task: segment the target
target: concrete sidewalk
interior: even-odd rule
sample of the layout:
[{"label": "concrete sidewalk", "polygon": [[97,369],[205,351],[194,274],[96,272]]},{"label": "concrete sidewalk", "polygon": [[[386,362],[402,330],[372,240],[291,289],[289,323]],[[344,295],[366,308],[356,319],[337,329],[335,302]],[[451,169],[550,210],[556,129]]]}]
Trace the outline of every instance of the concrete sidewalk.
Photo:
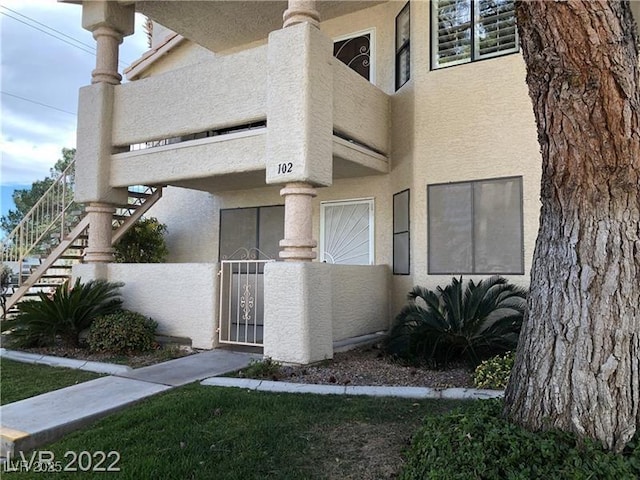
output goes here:
[{"label": "concrete sidewalk", "polygon": [[0,456],[4,457],[15,452],[33,449],[60,438],[64,434],[82,427],[113,412],[124,408],[143,399],[178,386],[231,372],[248,366],[251,360],[261,358],[257,355],[220,350],[209,351],[134,370],[126,366],[106,364],[97,367],[86,363],[98,363],[28,354],[4,350],[0,354],[4,358],[27,362],[95,371],[114,374],[9,404],[0,407]]}]

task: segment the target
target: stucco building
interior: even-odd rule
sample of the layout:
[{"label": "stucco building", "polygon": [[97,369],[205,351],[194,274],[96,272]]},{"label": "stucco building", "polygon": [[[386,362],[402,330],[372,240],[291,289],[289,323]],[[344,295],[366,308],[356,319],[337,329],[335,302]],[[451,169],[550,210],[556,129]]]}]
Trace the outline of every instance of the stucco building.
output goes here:
[{"label": "stucco building", "polygon": [[[369,1],[84,1],[83,24],[97,39],[98,58],[91,85],[80,89],[75,200],[89,204],[90,236],[84,264],[74,268],[74,275],[124,281],[125,306],[153,316],[167,335],[191,338],[194,347],[215,348],[220,342],[264,344],[264,354],[284,362],[305,363],[332,357],[335,348],[368,334],[386,330],[413,285],[432,287],[449,282],[452,275],[475,279],[499,273],[520,284],[527,284],[538,223],[541,160],[511,0]],[[110,215],[130,185],[163,186],[163,198],[148,212],[168,225],[169,263],[154,265],[111,264]],[[134,10],[153,20],[152,49],[125,71],[128,81],[123,84],[117,71],[119,41],[133,30]]]}]

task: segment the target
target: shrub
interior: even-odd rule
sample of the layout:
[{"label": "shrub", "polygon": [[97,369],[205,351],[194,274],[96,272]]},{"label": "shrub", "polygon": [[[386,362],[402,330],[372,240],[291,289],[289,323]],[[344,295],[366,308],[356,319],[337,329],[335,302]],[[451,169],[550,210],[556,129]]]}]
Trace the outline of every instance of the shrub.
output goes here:
[{"label": "shrub", "polygon": [[91,326],[87,339],[87,343],[92,351],[119,354],[125,354],[148,351],[154,347],[155,334],[158,324],[154,320],[138,313],[126,310],[121,310],[114,313],[99,317]]},{"label": "shrub", "polygon": [[21,301],[17,306],[18,310],[17,316],[3,322],[3,333],[7,333],[12,345],[23,348],[49,346],[60,340],[63,345],[75,347],[79,345],[79,336],[82,331],[88,328],[97,317],[114,312],[121,307],[122,301],[119,295],[119,289],[124,283],[114,283],[103,280],[93,280],[81,285],[81,280],[77,279],[72,288],[68,288],[68,281],[57,288],[53,295],[49,296],[42,292],[38,293],[38,299]]},{"label": "shrub", "polygon": [[11,282],[11,278],[13,273],[11,268],[7,265],[0,262],[0,287],[3,292],[5,288],[9,286]]},{"label": "shrub", "polygon": [[627,479],[640,478],[640,451],[638,434],[621,455],[605,452],[600,445],[591,440],[579,439],[574,435],[557,431],[532,433],[501,418],[502,400],[472,401],[446,415],[428,416],[414,439],[407,457],[407,462],[401,475],[401,480],[426,479],[436,480],[469,479]]},{"label": "shrub", "polygon": [[497,355],[489,359],[484,361],[475,369],[474,376],[474,384],[477,388],[488,389],[502,389],[506,388],[515,358],[515,352],[511,351],[501,355]]},{"label": "shrub", "polygon": [[165,261],[168,254],[168,250],[165,242],[164,235],[167,231],[167,226],[161,223],[154,217],[139,219],[123,236],[115,246],[115,259],[116,263],[161,263]]},{"label": "shrub", "polygon": [[281,377],[280,372],[282,366],[283,365],[269,357],[267,357],[260,361],[251,360],[249,366],[240,372],[239,371],[239,376],[247,378],[262,379],[268,379],[277,380]]},{"label": "shrub", "polygon": [[522,323],[525,306],[526,290],[509,283],[502,277],[494,276],[476,283],[470,280],[464,290],[462,279],[453,278],[451,283],[444,288],[438,287],[436,292],[417,286],[408,294],[409,304],[401,310],[385,341],[384,346],[388,353],[412,361],[422,360],[441,367],[453,360],[466,360],[475,365],[492,355],[515,349]]}]

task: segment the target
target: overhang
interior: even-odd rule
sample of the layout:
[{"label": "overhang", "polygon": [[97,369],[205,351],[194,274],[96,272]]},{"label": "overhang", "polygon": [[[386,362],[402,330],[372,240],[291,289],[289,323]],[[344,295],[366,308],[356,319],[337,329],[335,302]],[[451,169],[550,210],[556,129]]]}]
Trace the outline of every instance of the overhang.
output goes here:
[{"label": "overhang", "polygon": [[[270,32],[281,28],[283,21],[282,16],[289,2],[281,0],[160,0],[138,1],[134,2],[119,0],[123,4],[135,3],[135,10],[141,13],[188,39],[215,52],[220,52],[266,38]],[[322,20],[327,20],[380,4],[389,0],[319,0],[316,5]],[[67,3],[82,3],[77,0],[58,0]]]}]

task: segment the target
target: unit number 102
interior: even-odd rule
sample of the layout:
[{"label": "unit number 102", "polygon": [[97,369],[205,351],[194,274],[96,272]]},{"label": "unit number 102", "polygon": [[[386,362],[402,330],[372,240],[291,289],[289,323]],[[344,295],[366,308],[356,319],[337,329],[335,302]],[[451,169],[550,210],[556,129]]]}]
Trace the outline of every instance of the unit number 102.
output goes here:
[{"label": "unit number 102", "polygon": [[291,173],[292,171],[293,165],[290,161],[286,163],[282,163],[278,164],[278,174],[282,174]]}]

